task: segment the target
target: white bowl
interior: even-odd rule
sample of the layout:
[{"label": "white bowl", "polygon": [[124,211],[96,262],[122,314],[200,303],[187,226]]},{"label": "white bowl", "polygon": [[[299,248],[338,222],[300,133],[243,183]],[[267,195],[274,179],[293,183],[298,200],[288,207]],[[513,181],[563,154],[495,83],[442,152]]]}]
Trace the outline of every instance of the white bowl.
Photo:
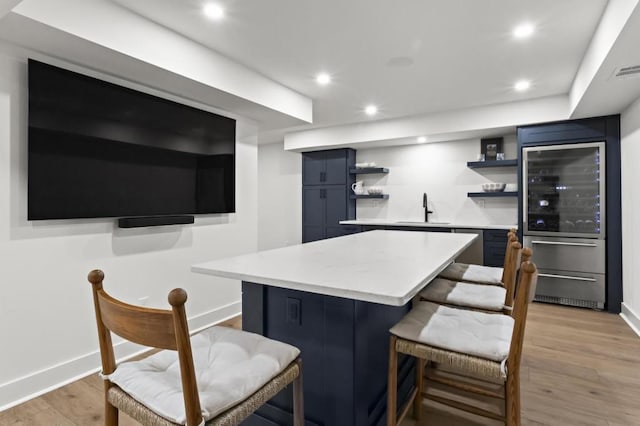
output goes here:
[{"label": "white bowl", "polygon": [[373,195],[377,195],[382,194],[383,190],[381,187],[371,187],[367,188],[369,194]]},{"label": "white bowl", "polygon": [[500,192],[504,191],[506,184],[504,183],[486,183],[482,184],[482,190],[486,192]]}]

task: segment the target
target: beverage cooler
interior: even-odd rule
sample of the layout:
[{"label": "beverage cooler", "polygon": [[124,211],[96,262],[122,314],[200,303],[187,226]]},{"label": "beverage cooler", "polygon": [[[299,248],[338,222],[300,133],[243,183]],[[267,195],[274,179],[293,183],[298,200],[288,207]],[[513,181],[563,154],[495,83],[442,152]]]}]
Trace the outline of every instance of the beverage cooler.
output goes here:
[{"label": "beverage cooler", "polygon": [[536,300],[555,303],[599,309],[603,309],[606,299],[605,165],[605,142],[537,146],[523,148],[522,163],[523,189],[523,225],[524,245],[533,248],[535,261],[539,269],[539,275]]}]

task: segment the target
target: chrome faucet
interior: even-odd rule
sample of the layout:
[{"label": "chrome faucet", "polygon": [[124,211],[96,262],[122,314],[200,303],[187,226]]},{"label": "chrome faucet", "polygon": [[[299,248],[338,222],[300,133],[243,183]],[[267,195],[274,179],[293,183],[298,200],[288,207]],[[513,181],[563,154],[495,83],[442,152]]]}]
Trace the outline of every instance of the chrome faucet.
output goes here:
[{"label": "chrome faucet", "polygon": [[425,222],[428,222],[428,215],[433,213],[433,211],[429,210],[428,209],[428,201],[427,194],[425,193],[423,193],[423,207],[425,210]]}]

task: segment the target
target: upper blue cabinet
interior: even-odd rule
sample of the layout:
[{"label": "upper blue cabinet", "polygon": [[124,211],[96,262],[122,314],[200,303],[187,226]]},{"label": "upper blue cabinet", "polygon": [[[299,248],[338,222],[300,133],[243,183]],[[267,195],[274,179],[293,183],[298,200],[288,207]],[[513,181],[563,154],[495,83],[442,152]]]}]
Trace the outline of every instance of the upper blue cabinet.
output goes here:
[{"label": "upper blue cabinet", "polygon": [[303,154],[303,168],[302,172],[303,178],[303,185],[346,185],[349,181],[349,168],[354,166],[355,160],[355,151],[348,149],[339,149],[335,150],[309,152]]},{"label": "upper blue cabinet", "polygon": [[352,193],[351,186],[355,181],[355,176],[349,173],[349,169],[355,166],[355,151],[351,149],[337,149],[333,150],[303,153],[302,174],[303,185],[302,190],[302,242],[308,242],[353,233],[354,229],[340,225],[339,221],[355,219],[356,201],[349,197]]}]

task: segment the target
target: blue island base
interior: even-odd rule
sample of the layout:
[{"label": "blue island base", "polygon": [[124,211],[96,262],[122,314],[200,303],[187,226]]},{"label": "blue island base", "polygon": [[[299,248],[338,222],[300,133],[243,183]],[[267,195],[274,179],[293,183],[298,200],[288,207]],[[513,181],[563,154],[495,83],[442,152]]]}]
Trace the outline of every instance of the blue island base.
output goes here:
[{"label": "blue island base", "polygon": [[[296,346],[302,351],[305,413],[305,424],[323,426],[381,426],[386,424],[386,412],[389,341],[389,329],[409,311],[411,303],[398,307],[280,288],[243,281],[242,285],[243,329]],[[292,425],[292,390],[289,386],[245,421],[242,425],[259,426]],[[398,382],[399,407],[407,400],[414,386],[415,364],[412,358],[400,355]]]}]

